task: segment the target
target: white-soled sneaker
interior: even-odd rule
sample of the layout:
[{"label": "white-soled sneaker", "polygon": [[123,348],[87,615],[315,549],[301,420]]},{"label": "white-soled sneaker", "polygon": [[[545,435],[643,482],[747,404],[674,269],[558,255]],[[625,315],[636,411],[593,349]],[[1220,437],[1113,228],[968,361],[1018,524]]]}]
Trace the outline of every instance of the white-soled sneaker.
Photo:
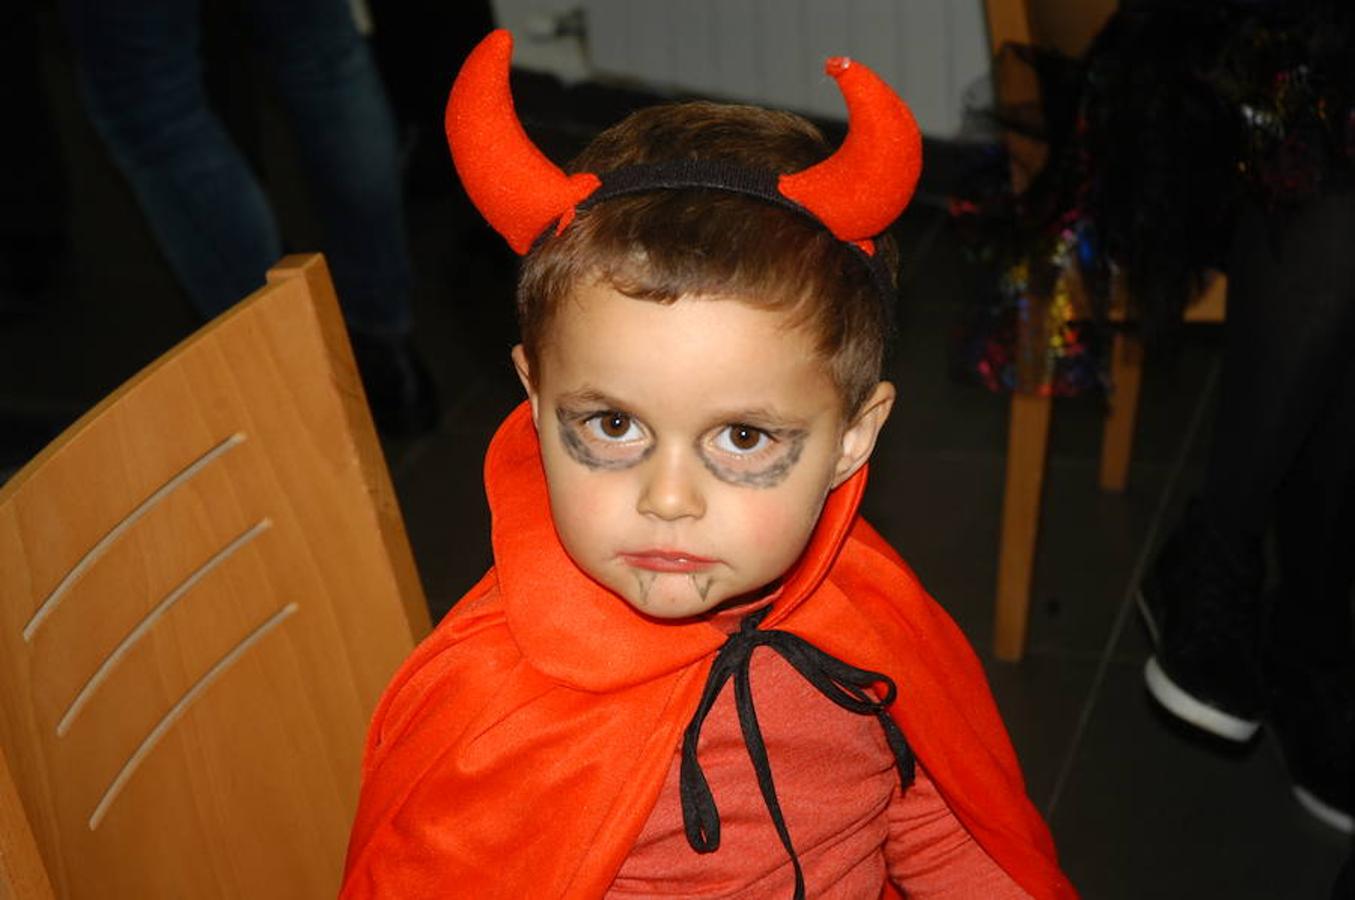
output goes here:
[{"label": "white-soled sneaker", "polygon": [[1241,552],[1226,541],[1197,504],[1193,503],[1180,526],[1166,542],[1140,587],[1137,602],[1155,649],[1145,668],[1145,683],[1151,695],[1171,714],[1218,737],[1242,743],[1252,738],[1260,726],[1265,697],[1259,655],[1261,619],[1261,553]]}]

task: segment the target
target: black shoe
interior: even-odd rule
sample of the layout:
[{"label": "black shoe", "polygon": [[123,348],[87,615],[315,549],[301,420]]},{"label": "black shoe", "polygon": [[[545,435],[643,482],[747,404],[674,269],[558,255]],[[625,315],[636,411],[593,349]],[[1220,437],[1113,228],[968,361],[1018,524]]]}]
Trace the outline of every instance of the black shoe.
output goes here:
[{"label": "black shoe", "polygon": [[1192,725],[1225,739],[1241,742],[1249,740],[1259,728],[1264,701],[1262,676],[1258,649],[1261,626],[1260,604],[1262,573],[1259,540],[1254,553],[1229,543],[1197,502],[1192,504],[1181,526],[1170,537],[1140,588],[1138,603],[1156,650],[1144,669],[1148,691],[1169,712]]},{"label": "black shoe", "polygon": [[1348,834],[1355,833],[1355,693],[1355,652],[1345,652],[1338,655],[1294,652],[1272,653],[1265,663],[1270,698],[1266,721],[1277,740],[1292,782],[1294,792],[1301,805],[1319,820]]},{"label": "black shoe", "polygon": [[376,427],[383,436],[399,438],[417,437],[433,430],[438,424],[440,412],[435,385],[426,367],[416,353],[408,336],[387,336],[353,332],[350,336],[356,362]]}]

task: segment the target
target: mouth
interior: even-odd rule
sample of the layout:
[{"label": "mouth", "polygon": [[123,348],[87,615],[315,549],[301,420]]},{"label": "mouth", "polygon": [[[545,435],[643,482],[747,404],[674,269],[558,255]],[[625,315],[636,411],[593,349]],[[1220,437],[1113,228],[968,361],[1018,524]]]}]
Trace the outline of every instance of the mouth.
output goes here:
[{"label": "mouth", "polygon": [[629,566],[650,571],[666,573],[689,573],[703,571],[715,565],[719,561],[677,550],[648,549],[639,551],[618,553],[619,558]]}]

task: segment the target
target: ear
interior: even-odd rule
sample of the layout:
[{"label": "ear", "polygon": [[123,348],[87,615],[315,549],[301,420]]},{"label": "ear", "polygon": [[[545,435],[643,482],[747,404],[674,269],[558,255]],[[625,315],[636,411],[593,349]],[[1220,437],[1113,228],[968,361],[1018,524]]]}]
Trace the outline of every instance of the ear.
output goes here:
[{"label": "ear", "polygon": [[879,433],[890,413],[896,394],[893,384],[881,381],[877,384],[874,390],[843,434],[841,441],[841,449],[835,469],[832,484],[834,488],[843,483],[869,459]]},{"label": "ear", "polygon": [[531,405],[534,424],[539,424],[539,395],[533,383],[531,370],[523,346],[520,342],[512,348],[511,355],[514,367]]}]

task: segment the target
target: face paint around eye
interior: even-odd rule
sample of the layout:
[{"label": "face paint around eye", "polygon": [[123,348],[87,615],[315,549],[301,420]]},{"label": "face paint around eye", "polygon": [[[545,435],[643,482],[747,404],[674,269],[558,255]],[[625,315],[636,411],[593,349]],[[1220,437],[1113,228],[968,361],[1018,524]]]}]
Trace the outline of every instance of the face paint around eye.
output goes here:
[{"label": "face paint around eye", "polygon": [[[629,468],[643,461],[653,451],[653,441],[646,442],[640,426],[628,415],[614,411],[580,413],[556,407],[557,431],[562,446],[574,461],[588,468],[598,470],[616,470]],[[624,429],[619,437],[609,435],[608,424]]]},{"label": "face paint around eye", "polygon": [[[717,452],[713,453],[702,446],[700,456],[704,466],[719,479],[733,485],[761,488],[771,488],[782,482],[801,457],[809,432],[802,429],[790,429],[774,435],[746,426],[726,426],[716,436],[712,443]],[[729,431],[743,427],[758,433],[759,440],[752,449],[739,449],[730,442]],[[736,449],[724,449],[723,443]]]}]

